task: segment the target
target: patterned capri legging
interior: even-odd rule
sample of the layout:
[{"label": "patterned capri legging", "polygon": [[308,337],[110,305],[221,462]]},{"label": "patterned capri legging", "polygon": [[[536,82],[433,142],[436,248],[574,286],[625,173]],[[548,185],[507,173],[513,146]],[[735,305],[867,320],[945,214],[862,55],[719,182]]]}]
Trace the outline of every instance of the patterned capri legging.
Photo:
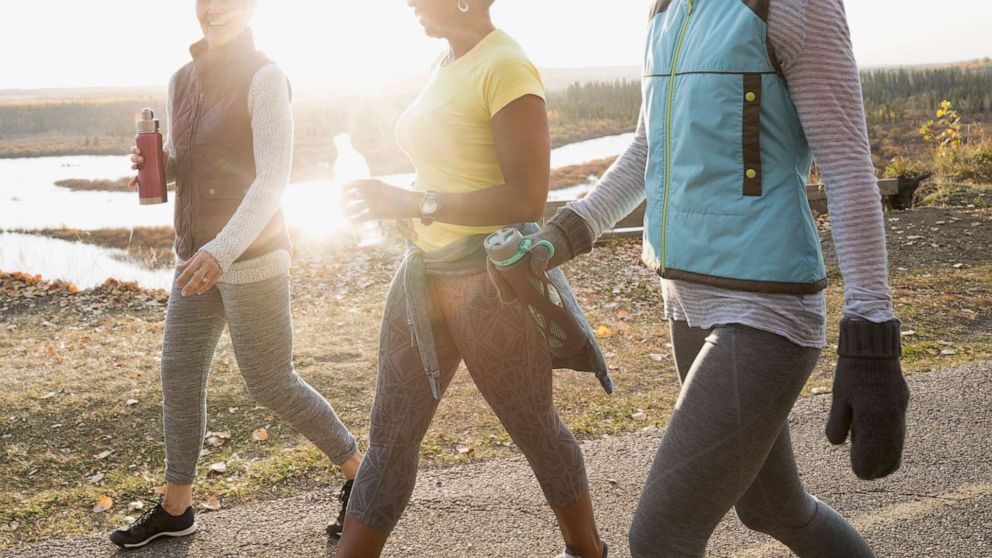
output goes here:
[{"label": "patterned capri legging", "polygon": [[[429,278],[428,285],[439,314],[432,323],[443,389],[448,387],[462,359],[476,386],[529,462],[551,507],[561,507],[572,503],[589,490],[584,463],[578,443],[560,419],[554,406],[551,356],[542,337],[520,304],[503,305],[485,273],[457,278]],[[371,416],[370,447],[359,472],[349,502],[348,515],[374,529],[389,533],[395,526],[408,503],[415,484],[421,444],[439,403],[433,398],[417,347],[410,342],[402,268],[394,279],[385,307],[380,336],[378,383]]]}]

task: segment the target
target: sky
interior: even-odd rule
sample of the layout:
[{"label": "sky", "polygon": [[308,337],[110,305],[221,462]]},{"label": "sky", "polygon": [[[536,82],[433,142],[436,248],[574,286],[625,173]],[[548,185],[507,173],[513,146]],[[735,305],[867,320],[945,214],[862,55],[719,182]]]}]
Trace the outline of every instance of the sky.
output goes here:
[{"label": "sky", "polygon": [[[61,87],[162,86],[189,57],[187,46],[201,37],[192,0],[0,0],[0,89],[28,89]],[[424,73],[445,46],[441,41],[426,38],[405,0],[261,0],[253,25],[258,46],[281,65],[297,85],[351,89],[372,84],[383,77]],[[648,3],[654,0],[498,0],[493,9],[495,23],[515,37],[540,67],[566,68],[595,66],[640,65]],[[992,3],[988,0],[953,0],[944,14],[932,0],[846,0],[857,60],[864,67],[941,63],[992,56]]]}]

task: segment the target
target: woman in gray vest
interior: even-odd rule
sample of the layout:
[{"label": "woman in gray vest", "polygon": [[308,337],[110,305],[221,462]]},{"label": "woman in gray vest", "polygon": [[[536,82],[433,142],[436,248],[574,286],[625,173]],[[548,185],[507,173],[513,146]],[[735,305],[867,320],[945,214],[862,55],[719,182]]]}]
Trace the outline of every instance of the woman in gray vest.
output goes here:
[{"label": "woman in gray vest", "polygon": [[732,507],[746,526],[778,539],[800,557],[871,557],[874,553],[858,532],[838,513],[806,492],[796,467],[787,418],[826,345],[825,263],[804,190],[814,155],[826,184],[833,233],[846,290],[827,438],[836,445],[851,437],[851,465],[861,479],[877,479],[893,473],[900,465],[909,393],[900,368],[900,323],[895,319],[888,283],[882,209],[867,136],[859,78],[841,0],[660,0],[652,10],[644,64],[644,105],[635,141],[586,199],[570,204],[533,241],[548,240],[555,246],[554,258],[541,246],[532,253],[551,268],[592,249],[594,240],[647,199],[643,261],[663,277],[664,313],[669,320],[682,391],[648,477],[630,533],[631,552],[634,557],[702,557],[713,530]]},{"label": "woman in gray vest", "polygon": [[[187,536],[196,530],[191,491],[206,426],[206,384],[212,358],[225,324],[229,325],[234,353],[250,393],[259,403],[273,410],[324,452],[348,480],[341,494],[346,497],[361,460],[355,440],[324,398],[295,373],[292,361],[293,344],[289,289],[290,241],[280,206],[292,165],[293,125],[289,84],[282,70],[255,48],[248,22],[255,7],[255,0],[198,0],[195,10],[205,37],[190,48],[193,59],[170,80],[168,100],[170,135],[167,147],[169,181],[176,184],[175,224],[178,265],[167,313],[162,360],[167,485],[163,500],[128,528],[111,533],[111,541],[124,548],[138,548],[159,537]],[[132,158],[134,170],[144,163],[143,154],[135,148]],[[331,523],[328,531],[339,532],[339,523]]]}]

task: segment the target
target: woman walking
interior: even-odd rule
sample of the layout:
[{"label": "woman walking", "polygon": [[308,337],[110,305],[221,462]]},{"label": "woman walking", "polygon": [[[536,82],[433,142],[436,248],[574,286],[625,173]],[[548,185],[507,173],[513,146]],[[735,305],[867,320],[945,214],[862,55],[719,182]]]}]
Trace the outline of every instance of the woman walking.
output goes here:
[{"label": "woman walking", "polygon": [[[900,368],[900,326],[894,315],[888,283],[882,210],[867,136],[859,78],[841,0],[658,0],[651,14],[644,69],[644,105],[635,141],[586,198],[569,205],[554,220],[578,226],[550,226],[532,239],[569,247],[572,255],[591,251],[594,240],[647,199],[643,260],[662,276],[665,315],[669,320],[682,391],[644,488],[629,536],[633,557],[702,557],[713,530],[732,507],[746,526],[776,538],[802,558],[867,558],[875,555],[864,539],[841,515],[806,492],[797,470],[787,418],[826,344],[825,262],[804,190],[814,154],[825,181],[833,233],[845,286],[845,301],[827,437],[834,444],[844,443],[850,431],[852,469],[862,479],[884,478],[899,467],[904,440],[908,390]],[[568,251],[534,248],[533,257],[553,268],[568,259]]]},{"label": "woman walking", "polygon": [[[462,359],[479,390],[529,462],[558,521],[570,557],[599,558],[608,553],[596,530],[582,454],[575,438],[559,418],[553,404],[552,359],[547,344],[520,304],[504,305],[486,275],[486,257],[482,242],[488,234],[508,225],[532,222],[541,216],[548,194],[550,145],[543,85],[536,69],[513,39],[493,26],[489,10],[492,0],[409,0],[429,35],[447,40],[451,52],[437,65],[431,82],[398,122],[396,137],[417,169],[416,192],[402,191],[375,180],[350,184],[348,213],[355,219],[396,219],[408,224],[413,247],[389,290],[381,330],[378,381],[371,419],[370,446],[353,488],[338,558],[378,557],[407,504],[415,484],[420,445],[445,390]],[[601,356],[594,342],[586,345],[585,365],[570,363],[569,367],[600,372],[600,378],[609,386]]]},{"label": "woman walking", "polygon": [[[255,49],[248,23],[256,0],[197,0],[196,13],[205,37],[190,48],[193,60],[171,78],[168,101],[170,136],[167,149],[169,181],[177,184],[175,216],[177,272],[167,311],[162,362],[167,487],[162,501],[128,528],[111,533],[111,541],[124,548],[138,548],[157,538],[183,536],[195,533],[192,486],[206,426],[206,385],[213,354],[225,324],[229,326],[235,356],[251,395],[261,404],[270,408],[320,448],[342,471],[346,479],[353,479],[361,460],[355,441],[326,400],[295,373],[292,362],[293,341],[289,291],[290,241],[280,207],[292,162],[293,128],[289,83],[280,68]],[[135,148],[132,158],[134,170],[144,162],[143,154]],[[340,521],[329,526],[330,532],[340,532]],[[341,494],[346,497],[352,481],[348,480]]]}]

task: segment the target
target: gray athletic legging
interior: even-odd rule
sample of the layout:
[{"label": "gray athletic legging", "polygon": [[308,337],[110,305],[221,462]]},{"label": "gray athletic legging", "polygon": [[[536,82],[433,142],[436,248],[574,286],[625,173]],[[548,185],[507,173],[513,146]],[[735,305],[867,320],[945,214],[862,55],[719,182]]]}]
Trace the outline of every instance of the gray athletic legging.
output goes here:
[{"label": "gray athletic legging", "polygon": [[204,295],[184,297],[174,288],[169,299],[162,357],[162,376],[167,470],[166,481],[180,485],[192,485],[206,427],[206,394],[207,378],[216,346],[226,322],[229,326],[235,356],[250,393],[260,404],[273,410],[318,447],[338,466],[357,452],[355,440],[324,398],[295,373],[292,361],[293,340],[288,274],[267,280],[243,285],[219,284]]},{"label": "gray athletic legging", "polygon": [[780,336],[739,325],[719,326],[711,330],[691,328],[684,322],[671,323],[676,361],[683,389],[652,466],[629,534],[633,557],[702,557],[712,532],[732,506],[746,526],[776,538],[802,558],[862,558],[875,556],[860,534],[834,510],[805,492],[794,458],[787,417],[817,361],[820,351],[796,345]]}]

